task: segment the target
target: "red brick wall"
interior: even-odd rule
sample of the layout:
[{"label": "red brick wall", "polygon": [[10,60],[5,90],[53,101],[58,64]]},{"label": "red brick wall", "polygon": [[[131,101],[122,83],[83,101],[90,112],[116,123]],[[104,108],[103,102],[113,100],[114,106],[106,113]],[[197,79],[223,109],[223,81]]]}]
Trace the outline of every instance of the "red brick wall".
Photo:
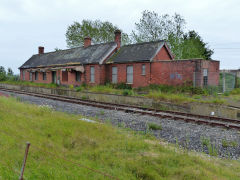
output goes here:
[{"label": "red brick wall", "polygon": [[[112,82],[112,67],[117,67],[118,75],[117,82],[119,83],[123,82],[126,83],[127,79],[127,66],[133,66],[133,83],[132,87],[139,87],[146,86],[149,84],[150,76],[150,68],[149,63],[147,63],[143,62],[143,63],[135,63],[117,64],[111,64],[107,65],[106,70],[106,74],[107,78],[106,79],[111,82]],[[145,75],[142,75],[142,65],[144,64],[145,66]]]},{"label": "red brick wall", "polygon": [[153,62],[151,65],[151,84],[159,84],[178,85],[182,84],[185,82],[189,82],[193,81],[193,74],[195,67],[195,63],[191,61],[178,61],[174,60],[176,61],[165,61]]},{"label": "red brick wall", "polygon": [[153,59],[154,61],[157,60],[171,60],[172,59],[167,50],[165,46],[164,45],[161,49]]}]

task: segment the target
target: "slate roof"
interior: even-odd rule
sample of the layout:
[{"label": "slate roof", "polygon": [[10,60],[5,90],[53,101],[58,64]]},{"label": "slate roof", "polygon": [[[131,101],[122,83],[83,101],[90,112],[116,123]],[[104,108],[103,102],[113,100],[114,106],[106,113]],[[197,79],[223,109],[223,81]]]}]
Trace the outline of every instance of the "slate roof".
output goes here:
[{"label": "slate roof", "polygon": [[156,55],[163,46],[164,46],[165,42],[163,41],[155,41],[153,42],[147,42],[135,44],[127,45],[121,47],[120,50],[109,59],[108,62],[119,63],[132,62],[147,61],[151,61]]},{"label": "slate roof", "polygon": [[104,43],[100,44],[92,45],[86,48],[82,47],[74,48],[65,50],[61,50],[42,54],[38,54],[34,55],[19,68],[29,68],[54,65],[59,65],[75,63],[88,64],[100,63],[101,64],[103,60],[107,58],[117,46],[116,42],[110,42],[108,43]]}]

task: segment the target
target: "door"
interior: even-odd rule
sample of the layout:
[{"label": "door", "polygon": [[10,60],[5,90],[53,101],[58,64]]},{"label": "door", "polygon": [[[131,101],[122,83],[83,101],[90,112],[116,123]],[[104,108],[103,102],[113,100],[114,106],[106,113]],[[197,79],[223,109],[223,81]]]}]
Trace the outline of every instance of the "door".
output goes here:
[{"label": "door", "polygon": [[56,84],[57,82],[56,75],[56,71],[52,71],[52,83]]},{"label": "door", "polygon": [[129,84],[133,84],[133,66],[127,66],[127,83]]}]

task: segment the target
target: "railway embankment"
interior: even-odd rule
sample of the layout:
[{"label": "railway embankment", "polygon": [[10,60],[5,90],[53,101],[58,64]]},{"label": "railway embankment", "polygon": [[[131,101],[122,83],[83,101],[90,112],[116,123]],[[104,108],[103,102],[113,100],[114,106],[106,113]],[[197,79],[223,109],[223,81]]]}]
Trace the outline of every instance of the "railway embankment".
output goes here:
[{"label": "railway embankment", "polygon": [[171,102],[162,101],[144,97],[129,96],[117,95],[115,94],[97,93],[85,91],[77,92],[77,91],[59,88],[52,88],[38,87],[18,85],[4,84],[0,83],[0,87],[13,90],[20,90],[30,92],[38,93],[42,93],[56,95],[61,95],[83,99],[87,99],[89,100],[102,102],[113,103],[121,104],[136,105],[144,107],[149,107],[159,109],[163,109],[183,112],[201,115],[210,115],[225,118],[240,119],[240,107],[236,106],[236,104],[232,105],[214,104],[206,103],[192,102],[179,104],[175,104]]}]

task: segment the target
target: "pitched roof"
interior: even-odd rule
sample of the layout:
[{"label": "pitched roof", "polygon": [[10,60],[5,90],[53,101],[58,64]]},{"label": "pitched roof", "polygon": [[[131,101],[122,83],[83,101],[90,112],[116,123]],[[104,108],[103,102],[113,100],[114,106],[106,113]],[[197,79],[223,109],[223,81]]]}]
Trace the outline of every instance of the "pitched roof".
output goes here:
[{"label": "pitched roof", "polygon": [[134,44],[122,46],[118,52],[111,57],[108,61],[109,62],[117,63],[132,62],[147,61],[151,61],[156,55],[159,51],[165,44],[165,42],[163,41],[155,41],[153,42],[147,42]]},{"label": "pitched roof", "polygon": [[107,43],[103,43],[101,44],[92,45],[86,48],[82,47],[74,48],[65,50],[61,50],[42,54],[38,54],[34,55],[19,68],[29,68],[45,66],[58,65],[69,64],[73,63],[90,64],[98,63],[102,64],[105,59],[110,55],[117,46],[116,42],[111,42]]}]

